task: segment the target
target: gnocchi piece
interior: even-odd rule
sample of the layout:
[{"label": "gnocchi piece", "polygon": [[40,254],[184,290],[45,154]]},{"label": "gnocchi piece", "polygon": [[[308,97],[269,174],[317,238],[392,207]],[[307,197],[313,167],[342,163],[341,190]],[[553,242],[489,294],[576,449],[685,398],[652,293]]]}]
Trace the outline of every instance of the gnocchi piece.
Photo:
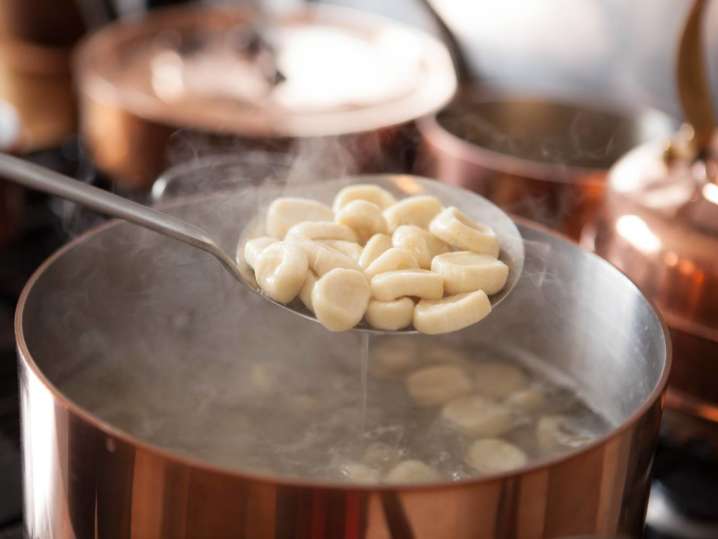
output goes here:
[{"label": "gnocchi piece", "polygon": [[574,449],[579,448],[591,442],[595,437],[582,430],[572,423],[570,418],[563,415],[547,415],[540,418],[536,425],[536,438],[539,445],[544,451],[554,451],[559,448]]},{"label": "gnocchi piece", "polygon": [[[251,239],[244,243],[243,250],[243,257],[248,266],[254,269],[257,259],[263,250],[270,245],[279,241],[275,238],[265,236]],[[239,261],[239,252],[237,258]]]},{"label": "gnocchi piece", "polygon": [[414,307],[414,302],[409,298],[404,297],[393,301],[386,301],[370,300],[366,313],[366,317],[367,321],[373,328],[392,331],[402,329],[409,326],[412,322]]},{"label": "gnocchi piece", "polygon": [[266,231],[268,235],[279,239],[283,239],[290,228],[299,223],[307,221],[333,221],[334,214],[331,208],[315,200],[291,197],[285,197],[274,200],[269,207],[266,216]]},{"label": "gnocchi piece", "polygon": [[264,249],[256,260],[255,277],[262,291],[276,301],[286,304],[293,300],[299,293],[304,283],[308,270],[308,260],[303,250],[297,246],[286,242],[277,242]]},{"label": "gnocchi piece", "polygon": [[433,196],[422,195],[405,198],[384,210],[384,216],[390,231],[392,232],[402,225],[415,225],[423,228],[427,228],[434,217],[442,211],[442,205],[439,199]]},{"label": "gnocchi piece", "polygon": [[290,239],[323,240],[341,240],[351,242],[357,242],[357,237],[353,230],[347,226],[339,223],[320,221],[306,221],[294,225],[287,231],[286,238]]},{"label": "gnocchi piece", "polygon": [[387,224],[381,210],[376,204],[363,200],[354,200],[346,205],[338,211],[335,218],[336,222],[347,226],[353,230],[358,239],[359,243],[364,244],[375,234],[383,234],[387,232]]},{"label": "gnocchi piece", "polygon": [[310,312],[314,312],[311,296],[315,285],[317,281],[316,276],[313,271],[309,270],[306,277],[304,284],[301,289],[299,295],[300,299],[305,306]]},{"label": "gnocchi piece", "polygon": [[498,438],[486,438],[474,442],[468,449],[465,458],[467,464],[482,473],[494,473],[507,472],[524,466],[528,460],[527,455],[518,447],[508,442]]},{"label": "gnocchi piece", "polygon": [[468,393],[473,389],[471,380],[462,369],[452,366],[433,366],[418,370],[409,375],[406,381],[407,390],[417,405],[425,407],[443,404]]},{"label": "gnocchi piece", "polygon": [[318,320],[328,329],[332,331],[343,331],[353,328],[362,318],[366,311],[370,297],[370,287],[366,277],[360,271],[340,268],[335,268],[324,275],[316,282],[311,295],[311,302]]},{"label": "gnocchi piece", "polygon": [[362,252],[361,246],[354,242],[339,240],[320,240],[319,243],[336,250],[352,258],[356,262],[358,262]]},{"label": "gnocchi piece", "polygon": [[501,399],[508,397],[511,394],[527,387],[529,383],[529,379],[523,370],[513,365],[497,361],[484,361],[476,364],[475,371],[475,381],[477,392],[490,398]]},{"label": "gnocchi piece", "polygon": [[500,435],[512,429],[513,423],[511,412],[507,407],[478,395],[474,395],[453,400],[446,404],[442,410],[442,416],[447,423],[469,436],[478,436],[487,437]]},{"label": "gnocchi piece", "polygon": [[369,184],[359,184],[346,187],[340,190],[334,198],[333,209],[336,213],[351,202],[357,200],[363,200],[374,204],[383,210],[396,203],[396,200],[392,194],[385,190],[375,185]]},{"label": "gnocchi piece", "polygon": [[464,368],[469,371],[473,370],[475,362],[471,361],[465,351],[449,344],[440,342],[436,342],[429,346],[421,347],[419,356],[422,363],[427,365],[436,364],[447,364]]},{"label": "gnocchi piece", "polygon": [[392,468],[386,475],[384,479],[385,482],[394,484],[403,483],[421,483],[434,481],[438,481],[442,476],[436,470],[420,460],[410,459],[401,462]]},{"label": "gnocchi piece", "polygon": [[418,362],[416,340],[410,337],[383,337],[377,341],[373,349],[373,353],[369,365],[369,372],[374,376],[378,378],[388,378],[401,373],[416,365]]},{"label": "gnocchi piece", "polygon": [[348,269],[359,270],[358,264],[350,257],[332,248],[315,241],[307,240],[286,240],[302,248],[308,259],[309,266],[314,273],[320,277],[333,269],[341,268]]},{"label": "gnocchi piece", "polygon": [[340,466],[340,474],[352,482],[366,484],[378,483],[380,479],[380,474],[379,470],[361,463],[349,462]]},{"label": "gnocchi piece", "polygon": [[358,261],[361,268],[363,269],[367,269],[373,261],[386,251],[392,247],[392,242],[391,237],[385,234],[376,234],[370,238],[364,247]]},{"label": "gnocchi piece", "polygon": [[495,232],[489,227],[475,222],[455,207],[450,207],[445,209],[432,220],[429,226],[431,233],[448,244],[457,249],[498,257],[499,251],[499,244]]},{"label": "gnocchi piece", "polygon": [[379,256],[365,269],[365,273],[370,279],[376,275],[392,271],[404,269],[418,269],[418,263],[412,253],[406,250],[392,247]]},{"label": "gnocchi piece", "polygon": [[504,402],[505,405],[514,411],[522,413],[530,413],[535,411],[542,407],[545,400],[543,391],[537,388],[529,388],[519,390],[509,395]]},{"label": "gnocchi piece", "polygon": [[415,257],[421,268],[426,269],[431,268],[433,258],[440,253],[445,253],[449,249],[446,244],[425,230],[415,225],[401,225],[392,233],[392,243],[394,247],[402,248],[411,252]]},{"label": "gnocchi piece", "polygon": [[[371,289],[374,298],[381,301],[392,301],[398,298],[408,296],[433,300],[437,300],[443,296],[443,279],[437,274],[427,270],[413,269],[401,269],[403,270],[390,271],[374,275],[371,279]],[[413,318],[416,322],[416,310]]]},{"label": "gnocchi piece", "polygon": [[477,254],[467,251],[460,251],[441,254],[433,258],[431,262],[431,270],[440,274],[444,279],[445,289],[448,294],[456,294],[478,290],[483,290],[488,296],[497,293],[504,287],[508,278],[509,270],[508,266],[493,256]]},{"label": "gnocchi piece", "polygon": [[379,442],[370,444],[365,451],[361,460],[362,463],[373,468],[381,469],[392,465],[398,461],[402,456],[403,451],[395,447]]},{"label": "gnocchi piece", "polygon": [[[454,332],[474,324],[481,320],[491,312],[491,305],[485,292],[480,290],[471,292],[449,296],[441,299],[427,298],[420,300],[414,310],[413,325],[419,331],[426,334],[436,334]],[[372,279],[372,290],[374,290],[374,283]],[[433,272],[432,275],[440,276]]]}]

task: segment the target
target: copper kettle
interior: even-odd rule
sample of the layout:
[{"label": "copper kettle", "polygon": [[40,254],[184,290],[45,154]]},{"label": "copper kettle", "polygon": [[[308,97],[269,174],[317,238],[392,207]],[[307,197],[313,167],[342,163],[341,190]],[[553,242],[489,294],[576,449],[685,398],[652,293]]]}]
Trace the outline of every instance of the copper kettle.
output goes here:
[{"label": "copper kettle", "polygon": [[644,145],[628,153],[610,171],[607,197],[601,215],[583,235],[582,242],[625,272],[657,306],[671,329],[675,359],[669,387],[668,404],[706,419],[718,422],[718,143],[701,42],[703,14],[708,1],[696,0],[691,8],[679,47],[677,68],[678,92],[687,122],[670,141]]}]

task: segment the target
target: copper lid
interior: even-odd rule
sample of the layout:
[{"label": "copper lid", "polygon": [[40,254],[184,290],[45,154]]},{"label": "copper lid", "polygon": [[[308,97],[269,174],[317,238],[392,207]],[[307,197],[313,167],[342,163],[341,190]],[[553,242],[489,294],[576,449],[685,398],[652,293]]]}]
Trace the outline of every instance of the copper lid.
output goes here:
[{"label": "copper lid", "polygon": [[[81,90],[100,102],[115,102],[138,116],[163,124],[195,128],[206,131],[254,136],[323,136],[362,132],[403,123],[442,107],[452,96],[457,86],[450,57],[444,46],[430,36],[388,20],[342,8],[312,6],[262,22],[248,11],[235,8],[194,7],[157,11],[141,21],[110,25],[82,43],[77,60]],[[244,52],[235,40],[249,27],[259,28],[263,40],[271,43],[281,80],[267,81],[255,57]]]}]

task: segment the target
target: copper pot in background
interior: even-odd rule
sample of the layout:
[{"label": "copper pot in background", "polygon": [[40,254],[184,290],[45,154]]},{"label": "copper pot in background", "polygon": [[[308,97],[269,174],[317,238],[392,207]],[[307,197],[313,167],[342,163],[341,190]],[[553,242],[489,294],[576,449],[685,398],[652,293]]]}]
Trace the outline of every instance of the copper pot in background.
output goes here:
[{"label": "copper pot in background", "polygon": [[666,136],[672,132],[675,124],[669,117],[659,111],[648,109],[643,110],[590,104],[568,99],[513,94],[509,92],[471,90],[465,92],[438,114],[421,119],[418,123],[421,139],[418,169],[421,173],[478,192],[512,213],[542,223],[578,241],[583,227],[592,220],[602,200],[606,175],[613,162],[630,149],[643,142]]},{"label": "copper pot in background", "polygon": [[676,356],[675,367],[671,376],[667,402],[681,411],[718,423],[718,139],[713,102],[708,81],[703,40],[706,2],[695,0],[686,20],[678,49],[676,71],[677,91],[687,123],[677,132],[663,140],[636,148],[621,159],[610,172],[605,206],[595,224],[585,231],[583,242],[625,272],[658,307],[670,328]]},{"label": "copper pot in background", "polygon": [[[668,403],[686,412],[718,422],[718,184],[705,176],[706,170],[701,165],[682,160],[666,161],[663,154],[669,143],[664,141],[639,147],[620,160],[610,174],[605,205],[595,223],[584,231],[583,243],[626,273],[656,304],[670,328],[676,359],[670,380]],[[715,162],[711,160],[708,166],[715,167]]]},{"label": "copper pot in background", "polygon": [[23,153],[45,149],[57,146],[75,132],[77,121],[77,108],[70,65],[71,49],[48,47],[27,42],[8,39],[0,39],[0,97],[13,105],[17,111],[23,125],[17,150]]},{"label": "copper pot in background", "polygon": [[19,151],[28,152],[57,146],[75,131],[77,124],[77,110],[71,70],[71,48],[85,31],[86,27],[78,8],[78,3],[73,0],[4,0],[0,6],[0,97],[13,105],[20,116],[23,128],[20,142]]},{"label": "copper pot in background", "polygon": [[79,3],[75,0],[4,0],[0,5],[0,35],[16,41],[22,41],[52,47],[68,47],[74,44],[85,31],[85,24],[78,9]]},{"label": "copper pot in background", "polygon": [[[336,7],[306,4],[294,12],[272,18],[258,30],[270,39],[274,35],[288,35],[298,29],[320,27],[338,34],[337,51],[345,47],[347,38],[359,47],[379,51],[396,60],[398,72],[408,63],[417,67],[398,83],[397,93],[365,102],[349,101],[324,107],[321,103],[295,109],[285,105],[277,106],[270,94],[248,95],[240,98],[223,90],[197,90],[197,80],[182,79],[182,70],[191,63],[201,40],[230,32],[239,33],[257,27],[256,15],[244,9],[192,6],[158,10],[139,21],[110,24],[81,44],[75,63],[79,84],[81,108],[81,131],[98,166],[118,183],[131,188],[147,188],[168,163],[182,159],[168,159],[177,139],[188,148],[184,158],[235,146],[268,149],[281,152],[294,151],[296,144],[309,140],[339,141],[357,161],[354,172],[382,168],[384,160],[400,151],[401,126],[446,104],[455,91],[456,83],[449,54],[443,45],[430,36],[380,17]],[[198,79],[223,81],[240,80],[227,72],[241,66],[240,57],[228,59],[225,51],[204,53],[217,64],[204,70]],[[289,78],[305,76],[315,96],[323,96],[319,89],[332,88],[331,71],[317,65],[290,71]],[[383,83],[381,76],[367,85],[367,96]],[[417,54],[416,64],[403,61],[400,54]],[[286,63],[311,61],[311,53],[300,59],[287,57]],[[325,41],[319,52],[333,50]],[[162,64],[168,57],[177,62]]]}]

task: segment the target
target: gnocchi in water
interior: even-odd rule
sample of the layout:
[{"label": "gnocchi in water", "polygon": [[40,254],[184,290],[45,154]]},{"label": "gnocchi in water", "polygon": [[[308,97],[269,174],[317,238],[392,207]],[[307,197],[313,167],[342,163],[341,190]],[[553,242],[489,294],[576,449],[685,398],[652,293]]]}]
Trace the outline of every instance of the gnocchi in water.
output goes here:
[{"label": "gnocchi in water", "polygon": [[399,200],[377,185],[361,184],[347,187],[337,193],[331,207],[315,200],[291,197],[278,198],[269,204],[262,233],[240,243],[236,253],[253,271],[259,287],[271,299],[286,304],[299,300],[330,331],[346,331],[363,322],[374,329],[396,331],[412,327],[422,333],[433,334],[454,332],[479,322],[491,312],[490,296],[501,291],[508,281],[509,267],[498,259],[500,248],[498,237],[488,224],[476,222],[455,207],[444,208],[440,200],[434,196],[418,195]]}]

